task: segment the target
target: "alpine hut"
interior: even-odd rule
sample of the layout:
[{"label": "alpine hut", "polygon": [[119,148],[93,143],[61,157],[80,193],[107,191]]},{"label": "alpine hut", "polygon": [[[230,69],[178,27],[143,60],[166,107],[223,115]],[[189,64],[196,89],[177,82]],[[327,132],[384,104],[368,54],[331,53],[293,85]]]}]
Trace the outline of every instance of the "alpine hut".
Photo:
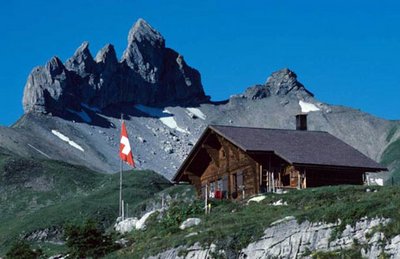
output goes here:
[{"label": "alpine hut", "polygon": [[259,128],[213,125],[207,127],[190,153],[173,178],[174,182],[187,182],[194,185],[199,195],[204,196],[206,189],[210,197],[234,199],[265,192],[273,192],[280,189],[305,188],[322,186],[347,184],[360,185],[364,184],[366,172],[372,172],[387,171],[387,169],[336,137],[326,132],[320,131],[308,131],[306,114],[296,115],[296,130]]}]

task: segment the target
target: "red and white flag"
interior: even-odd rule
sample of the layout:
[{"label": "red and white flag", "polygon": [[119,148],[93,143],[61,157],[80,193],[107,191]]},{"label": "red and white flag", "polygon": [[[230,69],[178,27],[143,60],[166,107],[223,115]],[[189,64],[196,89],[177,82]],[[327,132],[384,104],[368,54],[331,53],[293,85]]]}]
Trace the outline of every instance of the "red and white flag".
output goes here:
[{"label": "red and white flag", "polygon": [[135,167],[132,151],[128,137],[127,131],[126,128],[124,121],[122,121],[121,133],[120,144],[120,149],[119,154],[121,159],[131,166],[134,167]]}]

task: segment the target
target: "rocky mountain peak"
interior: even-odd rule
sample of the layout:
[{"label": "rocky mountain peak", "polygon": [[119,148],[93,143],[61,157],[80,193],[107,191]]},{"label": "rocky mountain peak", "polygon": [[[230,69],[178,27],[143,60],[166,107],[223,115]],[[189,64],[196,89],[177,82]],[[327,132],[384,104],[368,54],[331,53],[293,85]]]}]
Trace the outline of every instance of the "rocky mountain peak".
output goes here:
[{"label": "rocky mountain peak", "polygon": [[35,68],[29,76],[24,91],[23,104],[25,112],[48,113],[67,118],[71,110],[79,112],[82,108],[81,104],[87,104],[102,109],[112,105],[127,103],[142,104],[151,106],[182,105],[194,105],[210,101],[209,97],[205,96],[199,72],[187,65],[180,54],[169,48],[165,48],[165,39],[143,19],[139,19],[131,29],[128,36],[128,44],[121,61],[118,61],[113,45],[108,44],[99,51],[94,59],[90,51],[88,42],[83,42],[64,66],[61,60],[56,57],[52,58],[44,67]]},{"label": "rocky mountain peak", "polygon": [[128,45],[123,54],[123,59],[130,68],[136,71],[148,82],[152,84],[156,83],[160,78],[163,67],[163,61],[165,53],[165,41],[161,34],[153,28],[145,21],[143,19],[139,19],[131,29],[128,35]]},{"label": "rocky mountain peak", "polygon": [[128,37],[128,44],[131,44],[135,42],[140,42],[145,41],[155,46],[159,45],[160,46],[165,47],[165,41],[162,35],[143,19],[139,18],[129,32]]},{"label": "rocky mountain peak", "polygon": [[81,45],[75,52],[73,56],[67,61],[65,66],[70,70],[74,71],[83,76],[88,74],[92,72],[95,68],[95,63],[89,49],[89,43],[86,41],[81,44]]},{"label": "rocky mountain peak", "polygon": [[274,84],[278,83],[279,84],[288,82],[292,82],[297,81],[297,76],[294,72],[287,68],[282,68],[284,69],[281,69],[272,73],[268,78],[266,82],[266,84]]},{"label": "rocky mountain peak", "polygon": [[98,63],[117,63],[118,61],[114,47],[112,44],[107,44],[96,54],[95,61]]},{"label": "rocky mountain peak", "polygon": [[58,75],[62,73],[63,72],[65,68],[61,60],[56,56],[54,56],[48,61],[46,65],[46,69],[52,77],[53,76]]},{"label": "rocky mountain peak", "polygon": [[243,96],[249,99],[260,99],[265,98],[272,95],[281,96],[294,95],[302,99],[308,96],[313,96],[313,94],[309,91],[297,80],[297,76],[294,72],[287,68],[286,68],[273,72],[268,78],[265,84],[247,88]]},{"label": "rocky mountain peak", "polygon": [[296,92],[303,91],[312,96],[314,95],[306,89],[297,79],[297,75],[292,71],[287,68],[283,68],[285,69],[282,69],[272,73],[270,77],[268,77],[266,84],[266,85],[270,90],[272,94],[279,95],[279,96],[286,95],[291,92]]}]

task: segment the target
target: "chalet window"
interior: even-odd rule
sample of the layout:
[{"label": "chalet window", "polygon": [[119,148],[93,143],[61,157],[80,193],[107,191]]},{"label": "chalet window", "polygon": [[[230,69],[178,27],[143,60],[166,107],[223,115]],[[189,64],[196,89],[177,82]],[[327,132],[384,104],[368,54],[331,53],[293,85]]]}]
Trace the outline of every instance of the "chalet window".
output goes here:
[{"label": "chalet window", "polygon": [[220,152],[220,156],[221,158],[225,158],[226,156],[226,154],[223,148],[222,150],[221,148]]},{"label": "chalet window", "polygon": [[244,176],[243,172],[238,172],[240,173],[234,174],[234,178],[235,190],[238,191],[243,189],[244,185]]},{"label": "chalet window", "polygon": [[222,191],[226,191],[227,193],[228,189],[229,180],[228,182],[228,176],[226,176],[228,175],[224,176],[222,182],[223,180],[222,187]]},{"label": "chalet window", "polygon": [[219,181],[219,186],[222,196],[221,198],[228,198],[228,177],[227,175],[225,176],[221,179]]},{"label": "chalet window", "polygon": [[222,178],[218,179],[217,186],[217,190],[218,190],[222,191],[223,187],[222,179],[220,179]]},{"label": "chalet window", "polygon": [[201,187],[201,191],[200,195],[202,195],[200,197],[204,198],[205,196],[206,189],[206,185],[202,185]]},{"label": "chalet window", "polygon": [[244,176],[243,172],[240,172],[238,175],[238,185],[239,189],[243,189],[244,187]]},{"label": "chalet window", "polygon": [[210,183],[209,187],[210,185],[209,192],[209,197],[214,198],[214,196],[216,188],[216,183],[214,182],[210,182]]},{"label": "chalet window", "polygon": [[216,181],[215,183],[216,187],[214,193],[214,198],[218,199],[222,199],[223,198],[222,195],[222,179],[218,179],[217,183]]}]

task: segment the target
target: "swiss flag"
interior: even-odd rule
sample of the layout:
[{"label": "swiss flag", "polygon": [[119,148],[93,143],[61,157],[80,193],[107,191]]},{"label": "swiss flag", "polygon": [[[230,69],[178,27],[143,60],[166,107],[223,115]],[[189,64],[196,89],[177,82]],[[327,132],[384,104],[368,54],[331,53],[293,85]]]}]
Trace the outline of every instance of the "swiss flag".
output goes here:
[{"label": "swiss flag", "polygon": [[124,121],[122,121],[121,133],[120,144],[120,149],[119,154],[121,159],[131,166],[134,167],[135,167],[132,151],[128,137],[127,131],[126,128]]}]

